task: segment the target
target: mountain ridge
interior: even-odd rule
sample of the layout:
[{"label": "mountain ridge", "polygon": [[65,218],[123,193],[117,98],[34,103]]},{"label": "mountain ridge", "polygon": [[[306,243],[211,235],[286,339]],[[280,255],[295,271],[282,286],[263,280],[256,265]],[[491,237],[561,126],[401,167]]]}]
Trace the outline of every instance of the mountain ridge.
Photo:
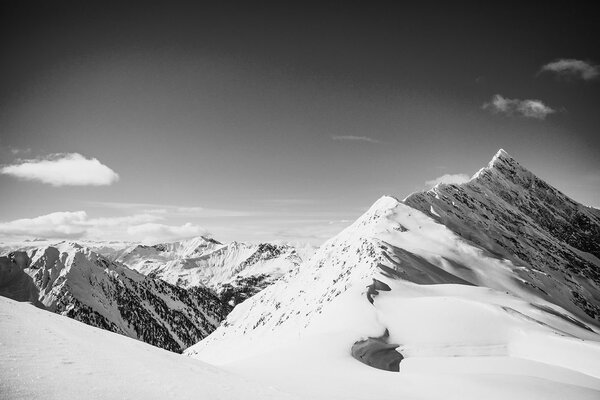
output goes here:
[{"label": "mountain ridge", "polygon": [[[313,257],[234,309],[212,334],[185,351],[187,355],[254,378],[273,377],[281,387],[312,397],[327,393],[350,397],[367,387],[395,387],[388,396],[439,398],[439,392],[426,394],[422,379],[435,386],[444,385],[454,393],[475,390],[483,379],[479,371],[489,371],[500,380],[522,368],[529,372],[516,383],[497,385],[487,381],[485,393],[494,393],[497,398],[528,398],[533,390],[540,391],[539,378],[547,385],[561,385],[561,377],[574,373],[600,378],[600,370],[594,361],[600,354],[600,327],[585,305],[594,302],[594,280],[583,286],[588,278],[583,269],[551,270],[534,258],[527,265],[519,258],[502,256],[512,248],[499,246],[513,241],[495,233],[516,231],[529,234],[523,249],[531,256],[547,241],[561,248],[566,246],[540,228],[524,225],[533,221],[514,207],[503,206],[490,234],[476,224],[496,217],[484,193],[504,201],[489,189],[475,187],[466,193],[460,185],[438,185],[437,189],[400,201],[390,196],[382,196],[350,226],[326,242]],[[491,163],[493,169],[504,169],[506,154],[500,153]],[[573,389],[557,387],[544,395],[551,397],[564,390],[563,395]],[[371,371],[376,368],[400,372],[396,377]],[[447,209],[426,201],[438,196]],[[476,179],[489,180],[490,174],[484,169]],[[479,392],[465,397],[483,398],[487,394]],[[559,253],[555,256],[566,263],[570,260]],[[572,294],[576,289],[584,301],[580,301]],[[495,189],[509,193],[499,183]],[[301,386],[292,382],[302,380]]]},{"label": "mountain ridge", "polygon": [[551,186],[521,165],[504,150],[500,150],[488,165],[476,173],[471,180],[463,184],[441,184],[427,191],[414,193],[404,199],[404,203],[423,212],[465,238],[486,249],[525,267],[530,271],[539,271],[543,274],[549,274],[550,282],[540,282],[539,273],[529,274],[528,280],[549,296],[558,295],[557,291],[549,288],[567,282],[568,290],[562,286],[560,297],[570,297],[568,309],[588,316],[597,324],[600,320],[600,259],[600,212],[576,202]]}]

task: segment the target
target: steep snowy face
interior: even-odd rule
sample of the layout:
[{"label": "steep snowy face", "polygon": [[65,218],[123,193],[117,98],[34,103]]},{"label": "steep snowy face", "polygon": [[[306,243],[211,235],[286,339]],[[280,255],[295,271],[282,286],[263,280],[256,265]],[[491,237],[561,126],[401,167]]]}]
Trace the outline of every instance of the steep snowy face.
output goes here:
[{"label": "steep snowy face", "polygon": [[[213,292],[205,288],[196,288],[188,290],[142,275],[108,259],[81,245],[64,242],[55,246],[29,249],[27,253],[15,252],[3,258],[22,270],[29,279],[19,278],[32,283],[40,302],[49,310],[72,318],[90,325],[135,338],[171,351],[180,351],[206,336],[216,328],[227,311]],[[14,287],[7,279],[2,286]]]},{"label": "steep snowy face", "polygon": [[527,170],[504,151],[500,150],[486,168],[482,169],[466,184],[440,184],[428,191],[410,195],[403,202],[421,211],[448,227],[462,237],[501,257],[512,261],[519,269],[518,277],[529,285],[541,297],[558,304],[591,323],[600,324],[600,211],[577,203]]},{"label": "steep snowy face", "polygon": [[144,274],[159,278],[176,285],[186,288],[201,286],[207,286],[221,293],[225,291],[235,304],[272,283],[288,271],[300,264],[301,260],[294,248],[290,246],[265,243],[255,245],[251,244],[235,242],[223,244],[213,240],[200,237],[186,241],[150,246],[138,246],[119,258],[119,261]]}]

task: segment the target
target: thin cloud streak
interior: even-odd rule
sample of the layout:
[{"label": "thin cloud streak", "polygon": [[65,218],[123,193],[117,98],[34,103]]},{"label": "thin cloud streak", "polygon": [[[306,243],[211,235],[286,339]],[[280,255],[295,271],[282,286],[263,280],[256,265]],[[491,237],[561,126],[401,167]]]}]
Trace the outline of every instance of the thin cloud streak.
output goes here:
[{"label": "thin cloud streak", "polygon": [[80,238],[86,233],[87,228],[84,224],[87,218],[86,211],[77,211],[75,212],[56,212],[32,218],[26,218],[0,223],[0,235],[4,237],[9,237],[22,236],[31,238],[35,237],[50,238]]},{"label": "thin cloud streak", "polygon": [[544,104],[541,100],[529,99],[522,100],[518,99],[512,99],[506,98],[499,94],[495,94],[491,100],[491,101],[483,104],[482,109],[490,111],[494,113],[509,115],[519,115],[523,117],[544,120],[548,115],[556,112],[554,109]]},{"label": "thin cloud streak", "polygon": [[16,155],[23,154],[27,154],[31,153],[31,148],[22,148],[24,149],[14,147],[10,147],[10,150],[11,154]]},{"label": "thin cloud streak", "polygon": [[364,136],[360,136],[347,135],[343,136],[331,136],[332,140],[339,141],[346,141],[365,142],[370,143],[377,144],[381,143],[381,141],[377,139],[370,137]]},{"label": "thin cloud streak", "polygon": [[558,59],[541,67],[539,73],[546,72],[551,72],[561,77],[572,78],[579,78],[587,81],[597,79],[600,75],[600,66],[591,64],[591,63],[581,60],[573,59]]},{"label": "thin cloud streak", "polygon": [[319,217],[331,219],[341,216],[347,216],[348,214],[361,213],[365,211],[361,209],[356,210],[340,209],[333,211],[324,211],[320,209],[313,210],[301,209],[288,210],[276,209],[271,206],[304,205],[310,205],[319,204],[318,200],[306,199],[262,199],[255,202],[272,207],[270,209],[252,211],[238,210],[216,209],[211,208],[162,204],[154,203],[106,202],[90,201],[84,203],[89,206],[87,207],[112,209],[137,213],[143,213],[163,215],[165,217],[211,218],[230,217],[254,217],[266,221],[272,218],[297,217],[303,217],[310,218]]},{"label": "thin cloud streak", "polygon": [[110,168],[95,158],[87,158],[80,154],[76,153],[66,153],[62,154],[53,154],[44,158],[21,160],[14,164],[5,166],[0,169],[0,173],[18,178],[19,179],[31,181],[37,181],[54,186],[104,186],[113,184],[119,180],[119,175]]},{"label": "thin cloud streak", "polygon": [[85,203],[91,206],[96,207],[123,210],[134,210],[138,212],[166,214],[182,217],[207,218],[224,217],[245,217],[259,215],[255,212],[237,210],[217,209],[196,206],[185,206],[168,204],[146,203],[122,202],[105,202],[91,201]]},{"label": "thin cloud streak", "polygon": [[141,242],[149,243],[165,241],[174,241],[208,234],[207,230],[198,226],[188,222],[180,226],[173,226],[156,223],[149,223],[128,227],[127,232],[130,236],[140,238]]},{"label": "thin cloud streak", "polygon": [[5,222],[0,222],[0,237],[11,239],[25,238],[68,239],[103,239],[114,238],[132,240],[143,242],[178,240],[208,234],[207,230],[197,225],[187,222],[181,225],[171,225],[157,222],[165,220],[163,216],[154,214],[136,214],[128,216],[112,217],[90,218],[85,211],[65,211],[52,213],[32,218],[26,218]]},{"label": "thin cloud streak", "polygon": [[310,198],[271,198],[269,199],[257,199],[256,202],[264,205],[273,206],[306,206],[319,204],[319,200]]}]

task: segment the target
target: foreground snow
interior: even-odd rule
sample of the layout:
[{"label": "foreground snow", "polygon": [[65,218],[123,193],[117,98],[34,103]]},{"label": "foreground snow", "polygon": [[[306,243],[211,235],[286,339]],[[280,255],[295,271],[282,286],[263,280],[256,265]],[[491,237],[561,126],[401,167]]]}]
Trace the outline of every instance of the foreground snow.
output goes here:
[{"label": "foreground snow", "polygon": [[28,303],[19,303],[0,296],[0,398],[5,399],[146,399],[288,399],[292,398],[277,390],[260,385],[199,361],[160,349],[126,337],[89,326],[62,316],[38,309]]}]

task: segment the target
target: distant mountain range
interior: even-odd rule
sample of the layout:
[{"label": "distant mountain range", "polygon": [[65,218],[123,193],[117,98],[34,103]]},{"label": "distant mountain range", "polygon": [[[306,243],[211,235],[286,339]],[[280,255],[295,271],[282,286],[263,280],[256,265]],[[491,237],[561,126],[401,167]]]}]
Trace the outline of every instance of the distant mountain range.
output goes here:
[{"label": "distant mountain range", "polygon": [[158,278],[183,288],[205,286],[222,295],[229,305],[234,306],[280,278],[285,273],[299,265],[302,261],[296,249],[291,246],[267,243],[253,244],[237,242],[223,244],[213,239],[200,237],[189,240],[151,246],[139,245],[121,254],[116,260],[146,275]]},{"label": "distant mountain range", "polygon": [[276,280],[291,267],[298,265],[301,261],[293,248],[284,245],[235,243],[224,245],[212,239],[199,237],[191,240],[150,246],[136,245],[128,247],[94,244],[107,253],[108,258],[75,242],[61,242],[57,244],[36,246],[37,242],[27,243],[22,250],[8,251],[6,256],[0,258],[0,294],[21,301],[30,301],[38,306],[70,317],[85,323],[138,339],[169,350],[179,352],[197,342],[214,330],[235,304],[239,303]]}]

